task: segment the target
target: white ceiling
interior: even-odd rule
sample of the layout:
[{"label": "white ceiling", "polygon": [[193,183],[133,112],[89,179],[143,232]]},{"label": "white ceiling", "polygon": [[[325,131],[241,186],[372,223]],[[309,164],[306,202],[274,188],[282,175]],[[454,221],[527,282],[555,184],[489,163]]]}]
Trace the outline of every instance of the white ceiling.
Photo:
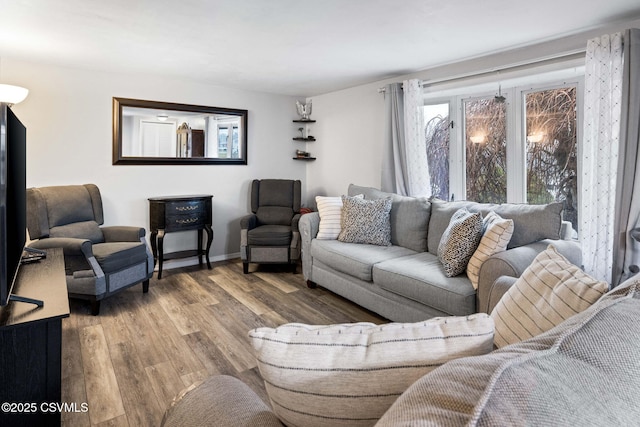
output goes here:
[{"label": "white ceiling", "polygon": [[0,57],[119,72],[157,74],[252,90],[300,96],[311,96],[512,48],[549,40],[605,25],[640,18],[640,2],[636,0],[482,0],[120,0],[0,0]]}]

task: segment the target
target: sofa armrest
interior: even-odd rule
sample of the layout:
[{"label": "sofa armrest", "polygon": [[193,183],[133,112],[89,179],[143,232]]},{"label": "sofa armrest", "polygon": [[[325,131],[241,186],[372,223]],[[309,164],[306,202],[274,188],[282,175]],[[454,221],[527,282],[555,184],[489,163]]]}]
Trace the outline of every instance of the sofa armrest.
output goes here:
[{"label": "sofa armrest", "polygon": [[58,238],[49,238],[32,241],[27,245],[31,247],[44,250],[54,248],[62,248],[65,256],[83,256],[88,259],[93,257],[91,241],[86,239],[56,237]]},{"label": "sofa armrest", "polygon": [[517,281],[517,277],[505,276],[499,276],[494,282],[489,289],[487,312],[489,315],[502,297],[513,285]]},{"label": "sofa armrest", "polygon": [[135,242],[141,240],[141,238],[145,237],[146,231],[144,228],[132,226],[106,226],[101,228],[102,232],[106,242]]},{"label": "sofa armrest", "polygon": [[311,248],[311,242],[317,235],[319,228],[320,218],[318,212],[312,212],[301,216],[299,226],[302,242],[302,261],[303,273],[305,280],[312,281],[311,272],[312,265]]},{"label": "sofa armrest", "polygon": [[161,426],[166,427],[216,426],[220,427],[235,426],[258,427],[282,427],[282,424],[272,411],[246,384],[234,377],[222,375],[216,375],[187,388],[176,397],[165,412]]},{"label": "sofa armrest", "polygon": [[256,227],[257,225],[257,216],[254,214],[250,214],[243,216],[240,220],[240,228],[246,230],[250,230]]},{"label": "sofa armrest", "polygon": [[302,215],[300,214],[295,214],[292,219],[291,224],[292,231],[296,232],[299,231],[299,222],[301,218]]},{"label": "sofa armrest", "polygon": [[578,266],[582,265],[582,257],[580,245],[576,241],[570,240],[556,240],[546,239],[541,241],[510,249],[492,256],[483,263],[480,269],[477,293],[477,312],[489,313],[489,301],[490,291],[492,286],[498,277],[503,276],[519,277],[530,264],[536,256],[547,248],[549,244],[553,244],[557,248],[558,252],[565,256],[570,262]]}]

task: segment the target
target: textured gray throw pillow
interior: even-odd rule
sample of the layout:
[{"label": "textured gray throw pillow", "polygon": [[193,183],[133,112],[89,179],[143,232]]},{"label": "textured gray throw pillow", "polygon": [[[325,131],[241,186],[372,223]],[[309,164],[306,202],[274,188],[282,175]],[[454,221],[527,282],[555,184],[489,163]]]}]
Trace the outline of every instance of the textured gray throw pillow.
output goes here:
[{"label": "textured gray throw pillow", "polygon": [[354,197],[342,196],[343,206],[341,220],[341,230],[338,236],[338,240],[343,242],[371,244],[385,246],[391,245],[391,237],[390,212],[393,202],[389,199],[367,200]]},{"label": "textured gray throw pillow", "polygon": [[455,212],[450,221],[449,225],[442,236],[438,248],[438,257],[444,268],[446,277],[457,276],[466,270],[468,263],[478,246],[483,233],[483,226],[482,215],[479,213],[471,213],[467,210],[463,208]]}]

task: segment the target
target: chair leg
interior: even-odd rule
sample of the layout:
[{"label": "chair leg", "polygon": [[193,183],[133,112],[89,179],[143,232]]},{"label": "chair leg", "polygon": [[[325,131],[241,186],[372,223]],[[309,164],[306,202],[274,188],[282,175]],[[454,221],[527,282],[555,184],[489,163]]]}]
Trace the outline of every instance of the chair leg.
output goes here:
[{"label": "chair leg", "polygon": [[149,287],[149,279],[143,281],[143,293],[148,293]]},{"label": "chair leg", "polygon": [[90,300],[91,308],[91,313],[94,317],[95,316],[99,315],[101,301],[99,300]]},{"label": "chair leg", "polygon": [[248,274],[249,272],[249,263],[247,262],[243,262],[243,272],[244,274]]},{"label": "chair leg", "polygon": [[297,272],[297,262],[295,262],[291,264],[292,272],[294,274],[298,273]]}]

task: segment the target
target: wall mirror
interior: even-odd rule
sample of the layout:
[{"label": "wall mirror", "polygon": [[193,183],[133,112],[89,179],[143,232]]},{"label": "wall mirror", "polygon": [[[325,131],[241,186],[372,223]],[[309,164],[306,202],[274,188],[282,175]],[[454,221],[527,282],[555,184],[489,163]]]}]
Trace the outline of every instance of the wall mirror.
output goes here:
[{"label": "wall mirror", "polygon": [[247,164],[247,110],[233,109],[132,99],[113,97],[113,164],[157,164]]}]

